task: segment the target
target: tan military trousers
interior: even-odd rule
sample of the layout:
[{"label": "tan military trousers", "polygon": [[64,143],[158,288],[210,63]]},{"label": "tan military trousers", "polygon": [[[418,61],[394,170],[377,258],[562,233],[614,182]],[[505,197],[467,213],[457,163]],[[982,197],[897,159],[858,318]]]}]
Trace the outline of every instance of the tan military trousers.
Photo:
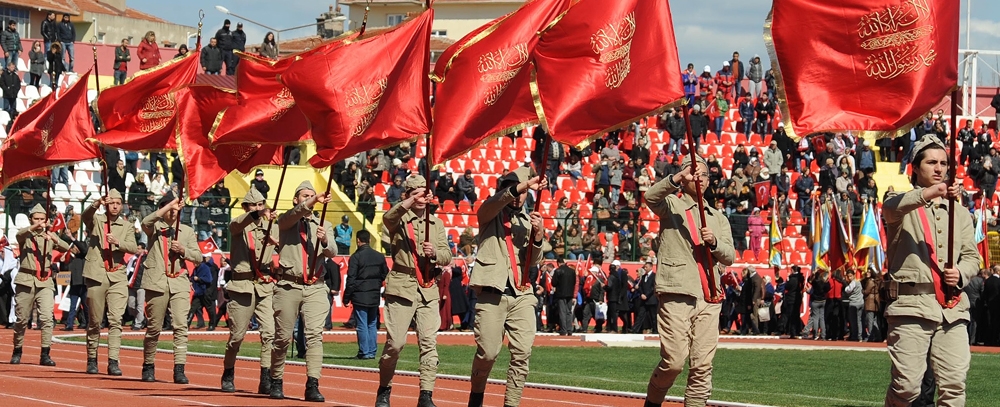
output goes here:
[{"label": "tan military trousers", "polygon": [[88,309],[87,342],[87,349],[88,359],[96,359],[98,355],[98,349],[100,342],[100,332],[103,319],[106,313],[109,325],[108,340],[108,359],[113,360],[119,360],[122,326],[122,319],[128,300],[128,288],[125,280],[112,284],[106,277],[100,281],[87,279],[87,297],[86,301]]},{"label": "tan military trousers", "polygon": [[952,324],[936,323],[922,318],[912,317],[888,317],[888,327],[887,346],[892,364],[891,381],[886,394],[885,407],[908,407],[918,397],[929,358],[938,388],[937,406],[965,406],[966,378],[971,359],[966,321],[960,321]]},{"label": "tan military trousers", "polygon": [[403,298],[394,296],[385,296],[385,323],[387,338],[379,363],[380,375],[380,387],[391,386],[400,353],[407,341],[407,332],[411,322],[416,316],[416,329],[420,358],[419,370],[420,374],[420,391],[433,391],[439,362],[436,346],[436,334],[441,325],[438,299],[428,302],[420,301],[412,302]]},{"label": "tan military trousers", "polygon": [[41,347],[50,347],[54,322],[53,311],[55,293],[50,282],[45,288],[33,288],[21,285],[15,283],[15,313],[16,319],[14,325],[14,348],[23,348],[25,332],[31,325],[30,315],[33,307],[37,309],[39,320],[41,324]]},{"label": "tan military trousers", "polygon": [[146,289],[146,304],[145,311],[147,318],[146,334],[144,340],[144,364],[154,364],[161,329],[167,312],[169,310],[172,322],[173,338],[174,364],[185,364],[188,339],[188,330],[187,319],[190,309],[190,292],[164,293]]},{"label": "tan military trousers", "polygon": [[721,311],[721,304],[710,304],[699,298],[684,295],[666,294],[658,294],[659,308],[657,320],[661,349],[661,360],[652,373],[647,389],[647,400],[655,404],[661,403],[687,361],[690,365],[684,399],[686,407],[704,407],[712,392],[712,365],[719,339],[718,318]]},{"label": "tan military trousers", "polygon": [[529,361],[536,328],[534,311],[537,301],[536,296],[529,294],[515,297],[502,295],[494,292],[482,291],[478,296],[475,312],[474,334],[477,345],[477,351],[472,364],[471,384],[471,393],[481,393],[485,391],[490,373],[506,336],[509,342],[510,364],[507,374],[505,398],[504,406],[519,406],[525,380],[529,371]]},{"label": "tan military trousers", "polygon": [[304,326],[304,338],[306,345],[306,355],[307,377],[320,378],[323,360],[322,332],[327,314],[330,310],[330,303],[327,295],[328,290],[325,284],[321,281],[316,284],[306,286],[297,284],[281,284],[275,285],[272,297],[273,314],[275,330],[271,360],[271,374],[273,379],[282,379],[287,351],[292,340],[294,328],[298,314],[302,314]]},{"label": "tan military trousers", "polygon": [[237,356],[252,318],[255,314],[259,323],[259,334],[261,343],[260,356],[259,360],[261,368],[269,368],[271,364],[271,358],[274,335],[274,312],[272,306],[272,296],[260,297],[254,289],[253,293],[245,293],[229,292],[230,300],[227,304],[228,320],[230,335],[227,343],[224,364],[224,368],[234,368]]}]

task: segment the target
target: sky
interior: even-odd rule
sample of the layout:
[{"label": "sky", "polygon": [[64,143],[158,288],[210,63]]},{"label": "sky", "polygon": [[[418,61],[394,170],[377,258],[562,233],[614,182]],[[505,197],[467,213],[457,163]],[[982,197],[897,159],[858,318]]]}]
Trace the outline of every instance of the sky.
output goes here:
[{"label": "sky", "polygon": [[[767,0],[673,0],[671,6],[676,35],[682,66],[693,62],[699,71],[706,65],[710,65],[713,71],[720,69],[723,61],[729,60],[733,51],[739,51],[743,60],[750,60],[755,54],[760,55],[766,67],[768,59],[763,39],[763,23],[770,9],[771,2]],[[240,19],[220,13],[214,6],[221,5],[232,12],[273,28],[282,29],[311,23],[332,4],[333,0],[297,0],[285,1],[263,0],[129,0],[127,6],[158,16],[174,23],[197,26],[199,7],[205,11],[205,36],[210,35],[220,28],[224,19],[230,18],[234,27]],[[973,49],[1000,51],[1000,0],[962,0],[960,48],[966,48],[967,19],[967,5],[972,2],[971,32],[969,46]],[[257,43],[268,30],[247,22],[244,28],[250,43]],[[283,40],[316,34],[313,27],[280,34]],[[1000,80],[995,72],[985,68],[980,70],[981,80]],[[988,57],[983,62],[1000,71],[1000,57]]]}]

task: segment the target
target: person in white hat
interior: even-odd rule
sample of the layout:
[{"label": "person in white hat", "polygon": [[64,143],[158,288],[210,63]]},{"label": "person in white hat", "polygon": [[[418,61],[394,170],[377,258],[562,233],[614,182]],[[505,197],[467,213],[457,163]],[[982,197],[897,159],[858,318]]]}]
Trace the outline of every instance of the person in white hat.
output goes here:
[{"label": "person in white hat", "polygon": [[[109,375],[118,376],[122,375],[119,364],[121,333],[121,322],[128,300],[128,282],[126,278],[126,270],[125,253],[134,254],[138,251],[134,225],[122,216],[123,202],[121,194],[115,189],[110,189],[108,195],[90,205],[83,213],[81,219],[88,231],[87,238],[88,248],[83,272],[87,285],[87,294],[86,299],[88,314],[87,339],[87,373],[98,374],[97,357],[102,321],[107,317],[109,327],[108,336],[108,364],[107,371]],[[101,204],[106,206],[106,214],[96,214]]]},{"label": "person in white hat", "polygon": [[[262,193],[252,186],[240,204],[245,213],[235,218],[229,223],[231,275],[226,287],[230,300],[227,304],[229,333],[224,361],[220,388],[225,392],[235,392],[235,363],[252,317],[256,315],[259,326],[258,330],[261,344],[259,357],[260,373],[257,394],[270,394],[271,382],[270,371],[274,332],[274,313],[272,305],[272,297],[274,286],[270,268],[272,256],[277,243],[277,235],[267,229],[267,222],[276,219],[276,213],[268,208]],[[266,261],[260,262],[261,257]]]},{"label": "person in white hat", "polygon": [[724,60],[722,69],[717,72],[714,79],[716,86],[716,95],[721,91],[723,99],[736,101],[738,98],[734,93],[738,79],[731,70],[730,62]]},{"label": "person in white hat", "polygon": [[323,274],[325,267],[317,256],[336,257],[336,246],[332,240],[333,230],[328,222],[321,223],[313,213],[316,203],[328,203],[331,198],[329,192],[319,196],[309,181],[303,181],[295,190],[293,198],[294,207],[277,218],[279,233],[279,266],[273,276],[276,281],[272,298],[272,304],[274,309],[275,335],[271,359],[271,384],[270,399],[284,399],[283,378],[286,356],[296,321],[301,313],[306,346],[306,364],[307,376],[305,394],[305,401],[321,402],[326,401],[319,389],[323,357],[322,334],[326,316],[331,307]]},{"label": "person in white hat", "polygon": [[53,314],[54,284],[51,268],[53,261],[52,250],[63,252],[69,251],[70,245],[48,229],[48,214],[41,204],[36,204],[29,212],[31,226],[19,230],[16,237],[20,255],[20,265],[19,270],[13,282],[15,286],[15,316],[13,343],[14,347],[10,364],[19,364],[21,360],[25,334],[31,322],[30,315],[33,307],[37,306],[38,317],[41,325],[41,341],[40,366],[56,366],[50,355],[50,351],[54,321]]},{"label": "person in white hat", "polygon": [[[587,332],[589,328],[590,319],[595,319],[595,333],[601,333],[606,319],[606,307],[603,316],[597,308],[606,306],[605,299],[605,292],[607,284],[607,277],[598,265],[594,265],[588,270],[589,272],[584,280],[584,284],[581,288],[584,300],[583,313],[583,322],[581,328],[583,333]],[[616,262],[621,263],[615,260],[612,264]]]},{"label": "person in white hat", "polygon": [[[662,359],[653,371],[648,384],[645,407],[659,406],[685,365],[690,364],[684,399],[686,406],[705,406],[712,392],[712,366],[719,335],[718,320],[724,295],[719,276],[734,261],[735,255],[730,224],[724,213],[703,202],[706,222],[702,224],[696,197],[708,188],[709,176],[707,163],[699,156],[695,161],[688,157],[682,160],[681,171],[658,182],[650,188],[645,197],[648,207],[659,218],[661,230],[656,255],[658,262],[655,280],[655,291],[658,302],[658,314],[656,319],[660,340]],[[692,165],[697,166],[695,175],[690,170]]]}]

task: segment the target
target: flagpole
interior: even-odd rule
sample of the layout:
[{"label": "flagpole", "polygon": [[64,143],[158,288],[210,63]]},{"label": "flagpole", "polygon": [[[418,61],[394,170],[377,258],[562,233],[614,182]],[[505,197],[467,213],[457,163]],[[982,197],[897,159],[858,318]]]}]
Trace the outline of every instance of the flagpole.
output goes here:
[{"label": "flagpole", "polygon": [[[94,74],[96,90],[99,96],[101,91],[98,58],[97,37],[93,36],[91,41],[94,61]],[[108,168],[107,163],[104,158],[104,150],[102,146],[100,149],[102,157],[100,159],[102,163],[102,168],[103,184],[105,192],[104,196],[110,196],[110,187],[108,183]],[[108,205],[101,199],[105,212],[106,221],[104,230],[105,234],[110,234],[110,223]],[[110,249],[110,245],[104,244],[108,246],[102,249]],[[106,241],[105,237],[102,241]]]},{"label": "flagpole", "polygon": [[[542,154],[538,168],[538,175],[543,180],[547,179],[547,166],[552,142],[550,134],[542,129],[544,133],[541,142],[545,144],[542,149]],[[523,265],[523,275],[525,281],[529,275],[529,271],[534,254],[534,239],[530,238],[531,242],[527,245],[525,261]],[[533,204],[533,213],[541,211],[541,190],[540,188]],[[541,228],[544,230],[544,226]]]},{"label": "flagpole", "polygon": [[45,238],[43,242],[41,257],[42,257],[41,268],[46,270],[39,270],[39,277],[42,275],[51,275],[51,269],[45,266],[45,260],[49,254],[49,249],[48,245],[49,243],[48,234],[50,230],[50,222],[55,219],[50,219],[50,214],[52,187],[51,172],[50,175],[46,193],[46,205],[44,209],[47,221],[43,230],[44,232]]},{"label": "flagpole", "polygon": [[[951,99],[951,129],[950,150],[948,158],[948,188],[955,184],[957,177],[957,131],[958,124],[957,120],[958,106],[958,89],[957,87],[952,90]],[[949,197],[948,218],[948,243],[946,269],[954,268],[954,254],[955,250],[954,243],[955,221],[955,214],[957,197]],[[941,278],[946,303],[951,303],[956,295],[957,288],[948,286]]]},{"label": "flagpole", "polygon": [[[317,239],[314,250],[314,258],[310,270],[303,270],[303,278],[304,282],[309,283],[312,276],[306,277],[316,269],[320,257],[319,253],[320,245],[319,239]],[[328,179],[325,194],[329,194],[332,186],[333,172],[332,165],[328,169]],[[319,226],[320,228],[324,227],[325,219],[329,201],[328,201],[323,204],[322,214],[321,212]]]},{"label": "flagpole", "polygon": [[[682,107],[686,128],[686,135],[689,152],[691,173],[695,183],[695,190],[701,225],[706,228],[707,224],[700,178],[697,174],[697,160],[695,140],[692,131],[688,109],[686,107]],[[714,263],[711,250],[707,245],[704,245],[706,266],[703,271],[708,282],[711,295],[711,300],[716,301],[722,300],[717,286],[714,274]]]},{"label": "flagpole", "polygon": [[[178,183],[178,197],[175,199],[179,199],[183,206],[178,210],[174,224],[174,232],[172,238],[173,241],[177,241],[179,237],[179,228],[182,215],[184,199],[183,197],[184,193],[184,183]],[[176,261],[170,261],[171,263],[170,272],[166,275],[169,277],[176,277]],[[162,254],[169,259],[170,254],[169,251],[166,253]],[[175,159],[180,159],[179,157]]]},{"label": "flagpole", "polygon": [[[265,231],[265,235],[262,240],[261,254],[259,256],[257,264],[259,269],[261,268],[264,260],[266,249],[271,239],[269,239],[275,220],[274,218],[270,219],[267,227]],[[274,199],[274,204],[271,210],[276,212],[279,204],[280,191],[281,192],[287,169],[287,163],[283,163],[282,169]]]},{"label": "flagpole", "polygon": [[203,21],[205,14],[203,9],[199,9],[199,18],[197,34],[196,46],[196,50],[200,50],[201,48],[202,37]]}]

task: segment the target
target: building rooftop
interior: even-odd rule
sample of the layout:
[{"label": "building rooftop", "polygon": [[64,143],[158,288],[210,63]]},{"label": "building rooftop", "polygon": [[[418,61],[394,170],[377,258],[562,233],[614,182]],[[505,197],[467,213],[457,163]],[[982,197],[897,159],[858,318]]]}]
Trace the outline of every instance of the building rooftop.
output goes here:
[{"label": "building rooftop", "polygon": [[141,20],[163,23],[167,23],[167,21],[155,16],[127,7],[123,11],[99,0],[0,0],[1,4],[23,7],[40,10],[51,11],[78,16],[85,12],[126,17]]},{"label": "building rooftop", "polygon": [[59,13],[64,13],[72,15],[78,15],[82,13],[71,0],[0,0],[0,4],[19,6],[34,9],[53,11]]}]

